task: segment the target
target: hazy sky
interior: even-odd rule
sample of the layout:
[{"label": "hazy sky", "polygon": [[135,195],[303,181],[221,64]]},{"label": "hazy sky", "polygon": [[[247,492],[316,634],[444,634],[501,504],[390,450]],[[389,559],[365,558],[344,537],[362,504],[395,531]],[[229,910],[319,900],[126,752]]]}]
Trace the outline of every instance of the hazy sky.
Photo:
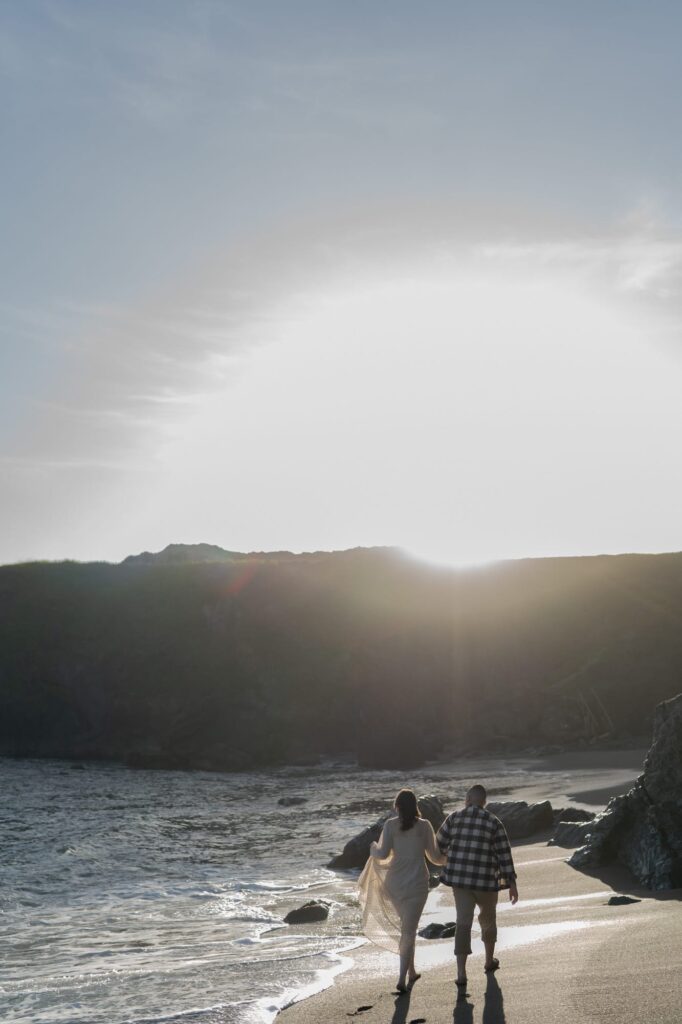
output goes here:
[{"label": "hazy sky", "polygon": [[242,0],[0,0],[0,109],[2,140],[0,283],[0,562],[44,558],[112,559],[175,542],[205,541],[236,550],[309,550],[393,543],[428,558],[459,564],[504,557],[682,549],[682,243],[681,4],[675,0],[477,0]]}]

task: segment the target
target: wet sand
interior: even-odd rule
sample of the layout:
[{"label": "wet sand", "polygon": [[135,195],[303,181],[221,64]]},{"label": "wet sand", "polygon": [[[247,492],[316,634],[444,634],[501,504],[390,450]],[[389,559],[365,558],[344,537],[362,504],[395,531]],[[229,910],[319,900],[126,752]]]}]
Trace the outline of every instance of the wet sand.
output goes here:
[{"label": "wet sand", "polygon": [[[530,765],[531,771],[538,771],[538,783],[520,787],[511,795],[499,799],[520,799],[533,802],[549,799],[555,807],[574,805],[596,811],[601,810],[612,797],[628,791],[642,771],[643,762],[647,752],[644,748],[621,750],[589,750],[560,753],[543,757]],[[491,793],[488,799],[495,800],[495,795]]]},{"label": "wet sand", "polygon": [[[617,867],[589,876],[566,865],[570,851],[546,845],[546,838],[512,844],[519,877],[520,902],[513,908],[503,892],[498,912],[498,953],[502,967],[493,977],[483,973],[483,948],[475,926],[468,968],[469,983],[466,997],[457,997],[452,940],[418,941],[417,964],[423,975],[408,995],[395,994],[397,958],[368,944],[353,953],[354,967],[338,976],[333,986],[280,1012],[276,1024],[339,1024],[357,1018],[368,1024],[526,1024],[607,1024],[678,1024],[682,1018],[682,973],[679,969],[682,944],[682,890],[655,894],[640,888],[623,869]],[[627,786],[641,771],[641,752],[600,752],[591,786],[589,755],[576,765],[567,754],[567,763],[558,765],[555,793],[518,792],[514,798],[539,799],[548,797],[560,807],[559,795],[575,789],[576,775],[580,775],[579,801],[598,810],[609,796]],[[421,923],[455,920],[451,891],[441,886],[430,894]],[[616,892],[638,897],[639,903],[608,907],[608,898]]]}]

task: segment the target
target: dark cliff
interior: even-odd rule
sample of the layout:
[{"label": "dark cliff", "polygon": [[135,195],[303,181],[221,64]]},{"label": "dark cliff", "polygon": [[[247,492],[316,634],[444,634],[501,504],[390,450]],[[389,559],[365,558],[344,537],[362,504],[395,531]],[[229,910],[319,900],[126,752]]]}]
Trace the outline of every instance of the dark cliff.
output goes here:
[{"label": "dark cliff", "polygon": [[351,752],[368,764],[404,766],[449,746],[455,753],[473,749],[514,750],[533,744],[578,744],[603,736],[642,735],[650,726],[654,704],[680,691],[682,679],[682,554],[518,561],[467,571],[435,570],[385,548],[294,556],[286,553],[248,555],[177,545],[158,556],[141,555],[119,564],[39,563],[0,567],[0,752],[12,755],[127,758],[133,762],[233,768]]},{"label": "dark cliff", "polygon": [[682,693],[675,698],[662,703],[656,708],[652,744],[645,761],[643,773],[628,793],[612,799],[604,811],[594,821],[577,827],[573,835],[581,835],[584,845],[573,854],[568,863],[579,868],[597,868],[616,859],[623,863],[643,885],[654,890],[682,888]]}]

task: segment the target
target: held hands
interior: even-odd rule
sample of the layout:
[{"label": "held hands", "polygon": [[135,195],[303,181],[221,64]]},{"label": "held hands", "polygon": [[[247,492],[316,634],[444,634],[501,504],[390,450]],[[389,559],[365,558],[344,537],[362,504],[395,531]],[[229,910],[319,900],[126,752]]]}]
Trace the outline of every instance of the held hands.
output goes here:
[{"label": "held hands", "polygon": [[512,881],[509,886],[509,896],[511,904],[513,905],[517,903],[519,897],[518,890],[516,883]]}]

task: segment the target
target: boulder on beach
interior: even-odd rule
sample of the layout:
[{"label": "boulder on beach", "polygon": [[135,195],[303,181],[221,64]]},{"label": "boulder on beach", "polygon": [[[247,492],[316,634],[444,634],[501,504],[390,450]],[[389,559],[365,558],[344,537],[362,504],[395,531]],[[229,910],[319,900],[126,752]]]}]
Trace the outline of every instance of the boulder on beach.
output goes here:
[{"label": "boulder on beach", "polygon": [[502,822],[510,839],[524,838],[553,827],[554,823],[554,813],[551,803],[547,800],[538,803],[530,804],[524,801],[491,802],[486,804],[486,809],[499,818]]},{"label": "boulder on beach", "polygon": [[682,887],[682,693],[674,698],[658,705],[655,711],[652,745],[645,760],[643,773],[628,793],[612,799],[604,811],[591,822],[582,826],[584,844],[569,858],[569,864],[577,868],[595,868],[615,860],[624,864],[641,883],[653,891]]},{"label": "boulder on beach", "polygon": [[437,939],[444,939],[454,937],[456,930],[456,922],[450,922],[442,923],[432,922],[418,932],[419,936],[428,940]]},{"label": "boulder on beach", "polygon": [[549,839],[548,844],[565,848],[575,848],[580,846],[586,841],[586,833],[589,833],[588,822],[561,821],[557,823],[553,836]]},{"label": "boulder on beach", "polygon": [[564,808],[554,812],[555,830],[553,835],[548,841],[548,845],[554,845],[566,848],[574,848],[582,845],[585,841],[585,834],[590,830],[586,826],[596,818],[595,812],[590,812],[577,808]]},{"label": "boulder on beach", "polygon": [[591,821],[595,818],[596,814],[581,808],[571,807],[554,810],[554,820],[555,824],[562,823],[579,823]]},{"label": "boulder on beach", "polygon": [[326,920],[329,914],[329,904],[324,901],[313,900],[302,905],[302,906],[291,911],[285,916],[284,921],[287,924],[293,924],[308,923]]},{"label": "boulder on beach", "polygon": [[[380,817],[374,824],[363,830],[347,842],[341,854],[334,856],[327,866],[335,870],[343,870],[364,867],[368,857],[371,843],[379,839],[384,824],[388,818],[393,816],[396,812],[392,811]],[[421,815],[429,821],[436,832],[446,817],[441,802],[435,795],[427,795],[418,798],[418,804]]]}]

